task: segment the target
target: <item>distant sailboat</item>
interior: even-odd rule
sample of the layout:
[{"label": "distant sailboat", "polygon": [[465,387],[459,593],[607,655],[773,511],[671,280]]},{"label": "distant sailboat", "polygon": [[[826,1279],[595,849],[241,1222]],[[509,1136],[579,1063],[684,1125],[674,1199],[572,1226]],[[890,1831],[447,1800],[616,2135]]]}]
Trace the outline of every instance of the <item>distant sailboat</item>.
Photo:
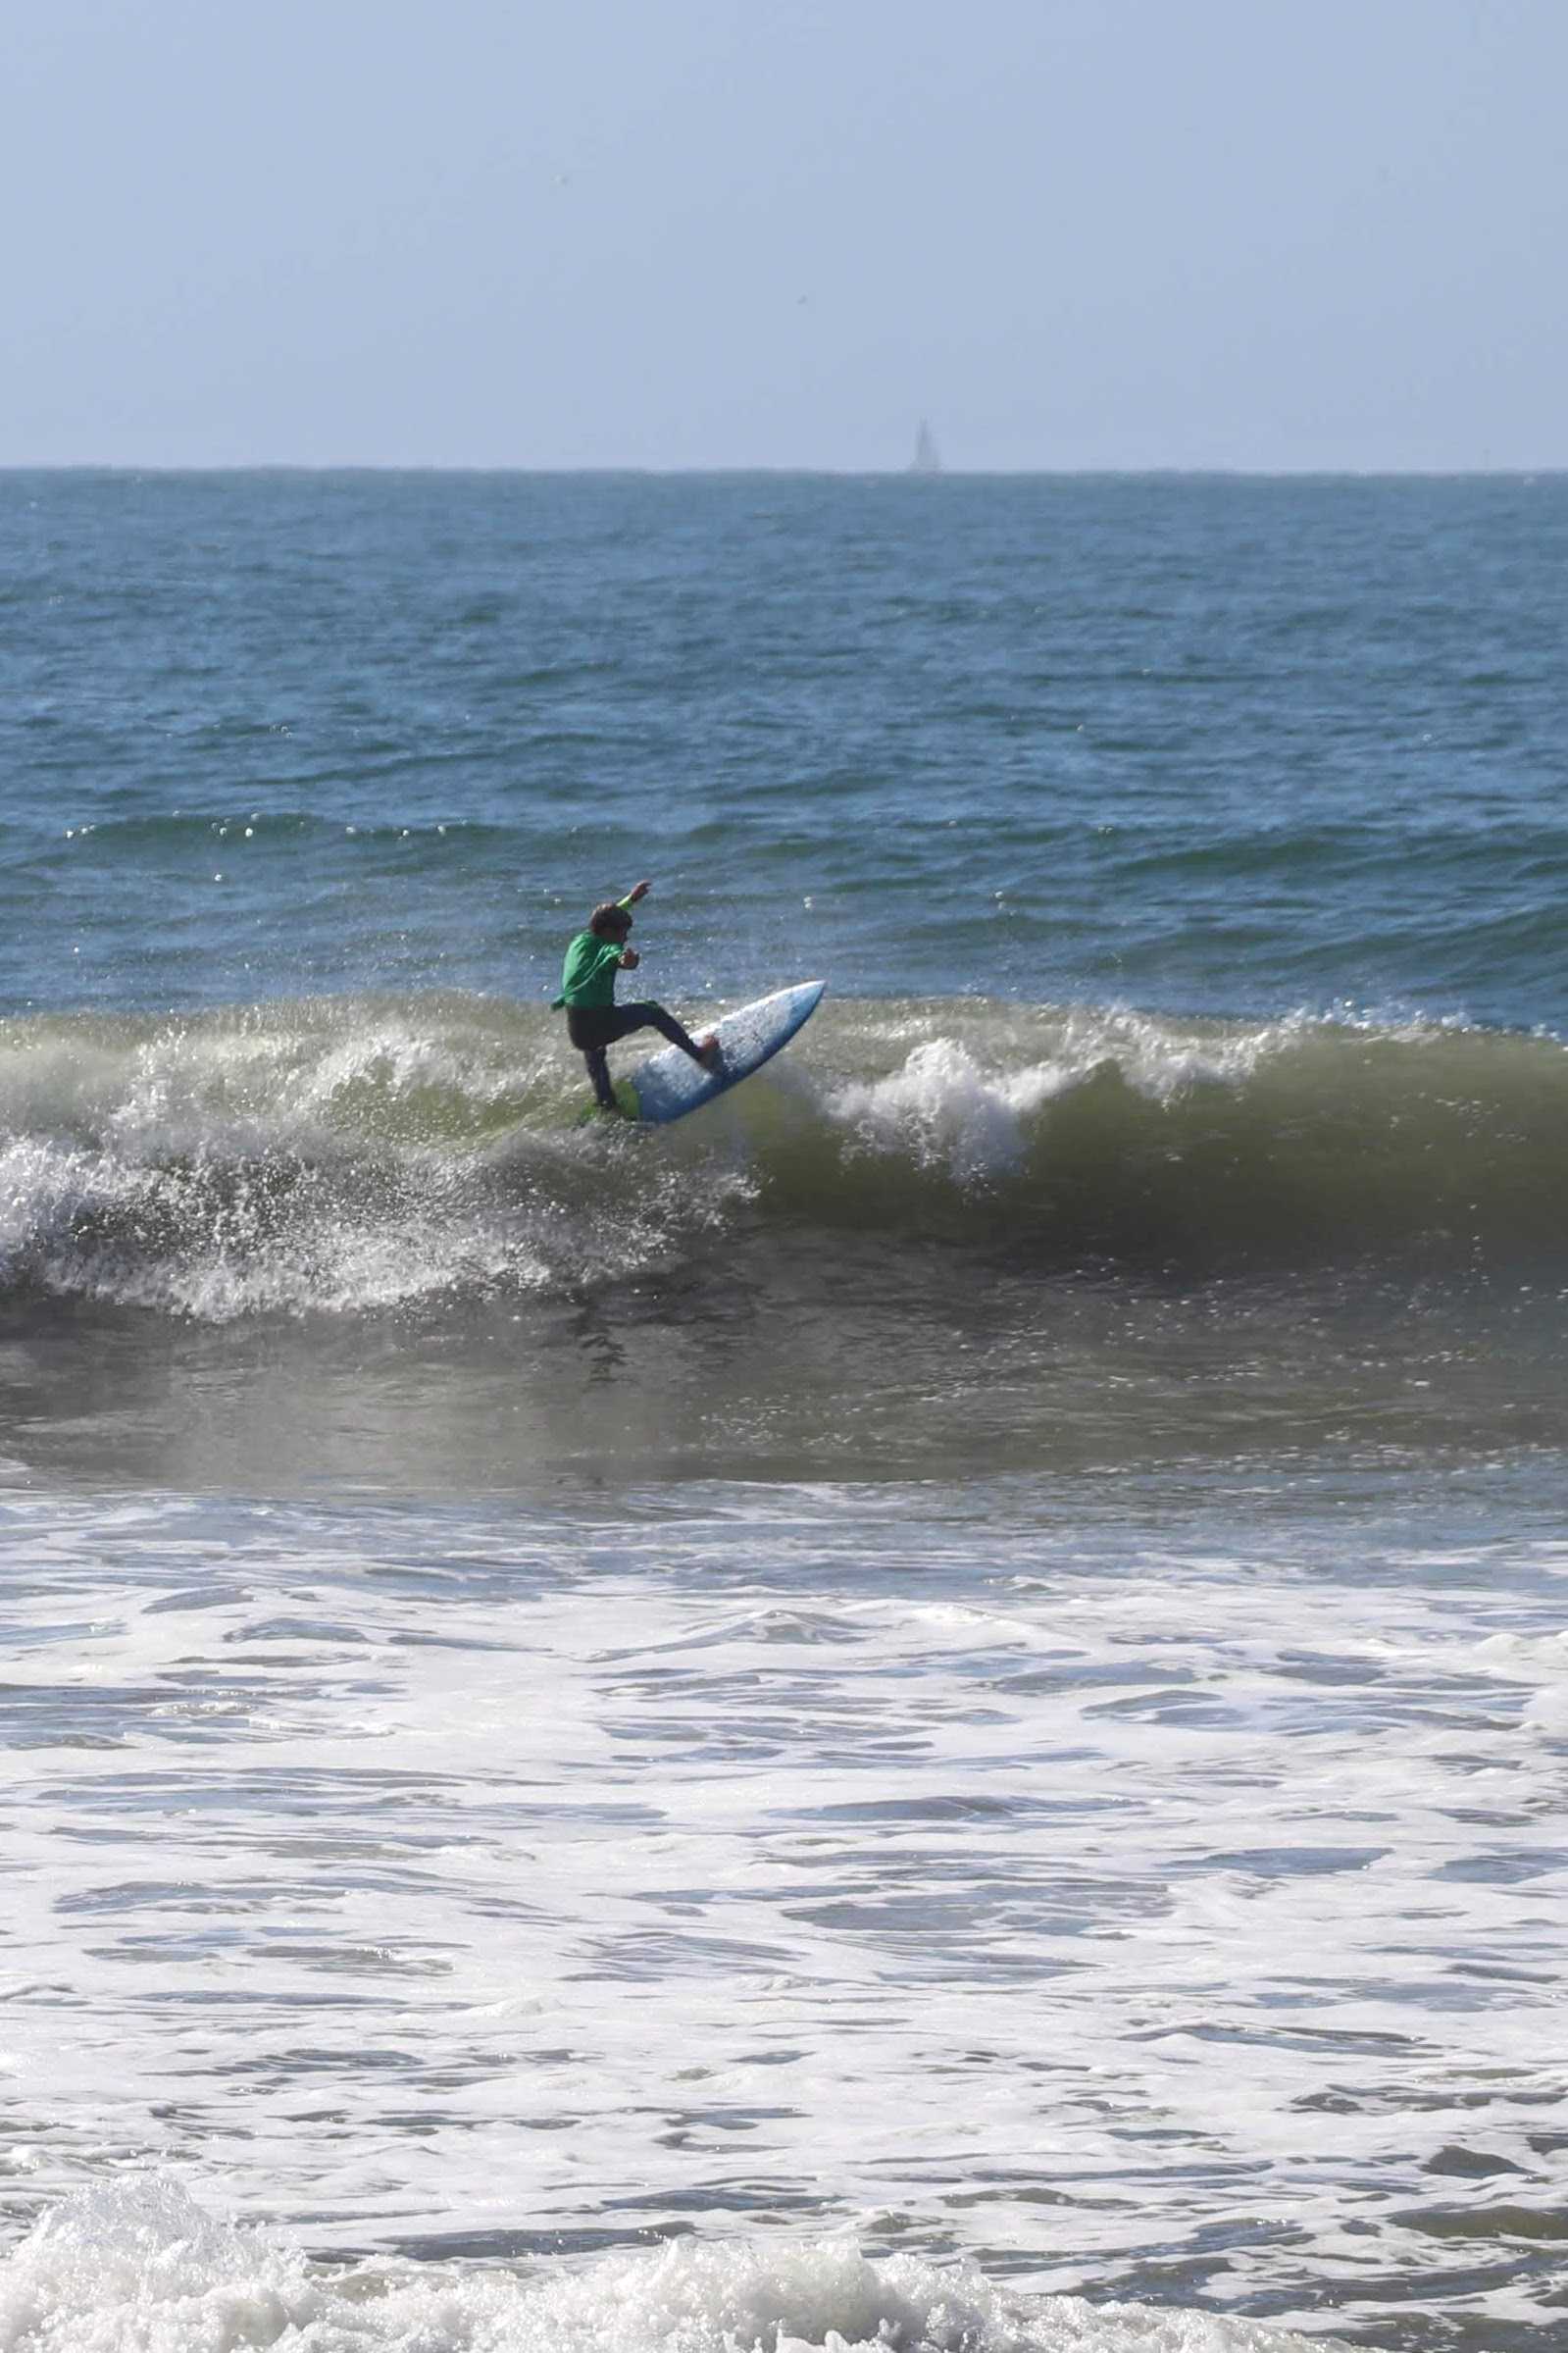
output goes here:
[{"label": "distant sailboat", "polygon": [[919,423],[914,453],[908,469],[911,474],[925,476],[939,475],[943,470],[939,451],[928,421],[923,417]]}]

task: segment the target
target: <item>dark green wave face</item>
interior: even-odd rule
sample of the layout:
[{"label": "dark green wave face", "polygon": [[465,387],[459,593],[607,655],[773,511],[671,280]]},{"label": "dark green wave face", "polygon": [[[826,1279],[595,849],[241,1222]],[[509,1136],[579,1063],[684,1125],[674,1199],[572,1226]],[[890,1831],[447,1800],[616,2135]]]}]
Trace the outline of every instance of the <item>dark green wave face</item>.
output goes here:
[{"label": "dark green wave face", "polygon": [[[257,1309],[362,1311],[512,1283],[526,1293],[591,1282],[602,1224],[621,1226],[615,1271],[677,1257],[711,1227],[742,1250],[808,1235],[827,1257],[864,1238],[947,1254],[967,1286],[978,1268],[1192,1281],[1235,1276],[1290,1281],[1373,1266],[1392,1275],[1568,1276],[1560,1177],[1568,1143],[1568,1053],[1555,1040],[1429,1023],[1182,1021],[1096,1008],[907,999],[830,1001],[784,1060],[670,1136],[580,1129],[586,1080],[555,1015],[455,996],[307,1000],[167,1017],[24,1016],[0,1025],[0,1108],[10,1179],[4,1279],[113,1300],[132,1246],[145,1303],[217,1318]],[[379,1269],[357,1256],[329,1300],[312,1281],[288,1293],[276,1253],[309,1227],[322,1253],[358,1248],[394,1216],[405,1244]],[[197,1268],[222,1261],[237,1288],[204,1301]],[[662,1045],[652,1034],[617,1049],[628,1068]],[[84,1237],[124,1233],[100,1267]]]}]

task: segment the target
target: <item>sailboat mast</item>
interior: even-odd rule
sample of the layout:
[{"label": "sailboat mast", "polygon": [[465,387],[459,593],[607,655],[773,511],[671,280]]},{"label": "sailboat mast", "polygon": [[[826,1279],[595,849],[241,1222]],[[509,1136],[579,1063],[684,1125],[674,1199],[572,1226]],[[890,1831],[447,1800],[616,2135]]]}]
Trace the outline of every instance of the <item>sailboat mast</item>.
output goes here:
[{"label": "sailboat mast", "polygon": [[913,474],[936,475],[942,471],[941,461],[935,437],[928,420],[922,416],[919,422],[916,438],[915,451],[908,470]]}]

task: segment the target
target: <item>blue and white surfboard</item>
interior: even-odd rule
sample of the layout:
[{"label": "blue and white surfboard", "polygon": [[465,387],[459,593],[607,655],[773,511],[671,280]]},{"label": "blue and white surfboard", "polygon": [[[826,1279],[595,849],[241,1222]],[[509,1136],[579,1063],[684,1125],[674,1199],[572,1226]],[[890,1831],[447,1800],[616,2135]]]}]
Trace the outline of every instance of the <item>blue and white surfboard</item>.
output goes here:
[{"label": "blue and white surfboard", "polygon": [[665,1047],[615,1085],[616,1098],[625,1115],[648,1124],[665,1124],[685,1116],[754,1073],[791,1040],[814,1011],[825,991],[825,982],[810,980],[739,1007],[723,1017],[715,1027],[722,1057],[712,1069],[697,1065],[678,1047]]}]

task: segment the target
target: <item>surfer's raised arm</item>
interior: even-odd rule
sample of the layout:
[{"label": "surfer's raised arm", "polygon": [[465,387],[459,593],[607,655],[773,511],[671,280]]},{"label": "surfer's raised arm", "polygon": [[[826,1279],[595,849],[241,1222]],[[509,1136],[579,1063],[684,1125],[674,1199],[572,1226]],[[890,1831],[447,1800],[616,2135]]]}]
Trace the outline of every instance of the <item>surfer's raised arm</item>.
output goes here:
[{"label": "surfer's raised arm", "polygon": [[[650,882],[645,879],[636,883],[632,888],[616,905],[628,911],[646,896],[651,887]],[[637,951],[628,946],[621,951],[619,963],[621,969],[632,970],[636,968],[640,960]]]},{"label": "surfer's raised arm", "polygon": [[[651,892],[652,883],[632,883],[625,898],[616,898],[616,906],[623,906],[629,912]],[[634,948],[622,948],[621,953],[621,969],[625,972],[634,972],[641,959]]]}]

